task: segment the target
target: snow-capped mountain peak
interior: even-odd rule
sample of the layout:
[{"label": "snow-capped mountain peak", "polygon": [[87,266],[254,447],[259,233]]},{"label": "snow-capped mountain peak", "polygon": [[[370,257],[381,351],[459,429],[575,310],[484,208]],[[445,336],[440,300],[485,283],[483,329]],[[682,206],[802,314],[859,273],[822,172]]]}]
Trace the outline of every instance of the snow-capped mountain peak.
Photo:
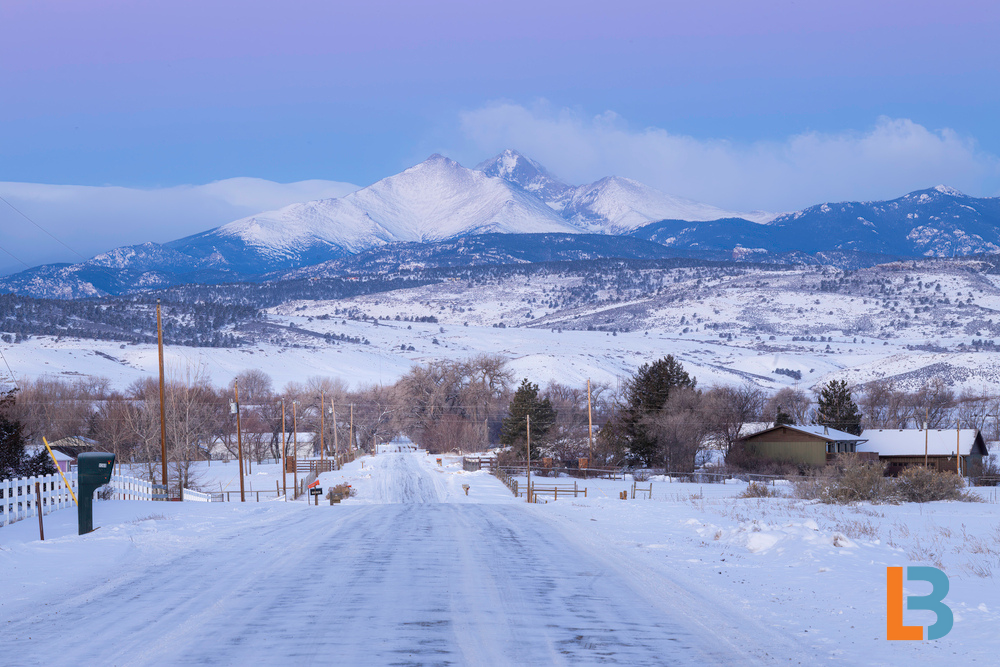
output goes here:
[{"label": "snow-capped mountain peak", "polygon": [[555,210],[562,210],[575,188],[553,177],[541,164],[511,149],[508,149],[498,155],[477,165],[475,169],[491,177],[498,178],[515,185],[532,194],[546,203]]},{"label": "snow-capped mountain peak", "polygon": [[289,257],[318,245],[327,246],[351,253],[392,242],[427,242],[459,237],[467,234],[493,232],[506,233],[573,232],[579,231],[536,198],[505,181],[465,167],[436,153],[423,162],[341,198],[307,202],[252,216],[225,225],[216,230],[219,236],[237,238],[265,255]]},{"label": "snow-capped mountain peak", "polygon": [[940,193],[951,196],[958,197],[964,197],[968,196],[956,189],[945,185],[936,185],[933,189]]}]

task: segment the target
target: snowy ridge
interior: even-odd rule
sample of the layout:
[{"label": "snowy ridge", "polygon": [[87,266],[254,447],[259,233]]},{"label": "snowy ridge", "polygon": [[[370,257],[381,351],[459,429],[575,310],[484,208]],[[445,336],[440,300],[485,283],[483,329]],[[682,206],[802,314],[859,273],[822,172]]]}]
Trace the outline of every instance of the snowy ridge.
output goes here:
[{"label": "snowy ridge", "polygon": [[434,155],[424,162],[344,197],[292,205],[276,211],[263,213],[227,224],[217,230],[217,235],[237,238],[265,254],[286,258],[318,244],[325,244],[352,253],[393,242],[426,242],[488,232],[507,233],[573,232],[579,231],[535,198],[510,186],[507,182],[464,167],[439,155]]},{"label": "snowy ridge", "polygon": [[612,234],[627,233],[652,222],[668,219],[678,219],[690,221],[704,221],[746,216],[742,214],[726,211],[713,206],[666,194],[631,179],[618,177],[608,177],[576,189],[564,212],[565,216],[585,229]]},{"label": "snowy ridge", "polygon": [[539,164],[509,148],[499,155],[478,165],[476,169],[514,184],[538,197],[583,231],[618,235],[627,233],[652,222],[668,219],[678,219],[690,221],[704,221],[738,217],[762,223],[774,218],[772,214],[762,212],[742,213],[724,210],[710,205],[667,194],[632,179],[614,176],[603,178],[593,183],[574,187],[558,181]]}]

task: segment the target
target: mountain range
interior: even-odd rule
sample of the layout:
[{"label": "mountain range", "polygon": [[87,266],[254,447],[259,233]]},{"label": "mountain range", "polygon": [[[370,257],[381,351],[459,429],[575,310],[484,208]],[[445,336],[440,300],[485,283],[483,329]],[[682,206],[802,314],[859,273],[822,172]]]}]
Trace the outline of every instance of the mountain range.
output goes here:
[{"label": "mountain range", "polygon": [[944,186],[913,192],[892,201],[828,203],[776,216],[761,212],[733,212],[666,194],[631,179],[611,176],[579,187],[561,182],[536,162],[510,149],[470,170],[440,154],[343,197],[300,203],[250,216],[195,235],[162,244],[148,243],[114,249],[80,264],[40,266],[0,279],[0,290],[41,297],[71,298],[142,291],[179,284],[269,280],[320,273],[387,271],[409,264],[474,264],[605,257],[691,257],[772,262],[829,261],[847,266],[899,258],[1000,253],[1000,198],[973,198]]}]

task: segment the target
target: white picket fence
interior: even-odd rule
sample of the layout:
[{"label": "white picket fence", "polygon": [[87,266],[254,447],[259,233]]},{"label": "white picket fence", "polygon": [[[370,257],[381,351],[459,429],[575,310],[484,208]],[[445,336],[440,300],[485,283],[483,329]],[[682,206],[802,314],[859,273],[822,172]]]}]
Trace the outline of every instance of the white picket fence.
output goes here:
[{"label": "white picket fence", "polygon": [[[35,486],[36,481],[41,484],[41,507],[44,515],[59,509],[75,506],[73,499],[61,477],[58,473],[53,475],[10,479],[0,481],[0,512],[3,526],[21,520],[38,516],[38,503],[36,499]],[[142,500],[151,501],[153,497],[152,483],[135,477],[120,475],[112,475],[110,484],[111,492],[110,498],[121,500]],[[74,492],[78,494],[77,472],[66,472],[66,477]]]},{"label": "white picket fence", "polygon": [[186,502],[190,501],[197,502],[212,502],[212,498],[211,494],[201,492],[185,488],[182,488],[182,500]]}]

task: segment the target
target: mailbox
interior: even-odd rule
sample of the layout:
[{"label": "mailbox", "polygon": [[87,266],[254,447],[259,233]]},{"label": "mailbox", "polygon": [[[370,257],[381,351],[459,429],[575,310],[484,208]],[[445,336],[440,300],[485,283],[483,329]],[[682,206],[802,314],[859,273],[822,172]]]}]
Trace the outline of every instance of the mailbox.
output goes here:
[{"label": "mailbox", "polygon": [[110,481],[116,458],[114,454],[102,452],[88,452],[78,455],[78,533],[82,535],[93,531],[93,495],[96,489],[109,483]]}]

